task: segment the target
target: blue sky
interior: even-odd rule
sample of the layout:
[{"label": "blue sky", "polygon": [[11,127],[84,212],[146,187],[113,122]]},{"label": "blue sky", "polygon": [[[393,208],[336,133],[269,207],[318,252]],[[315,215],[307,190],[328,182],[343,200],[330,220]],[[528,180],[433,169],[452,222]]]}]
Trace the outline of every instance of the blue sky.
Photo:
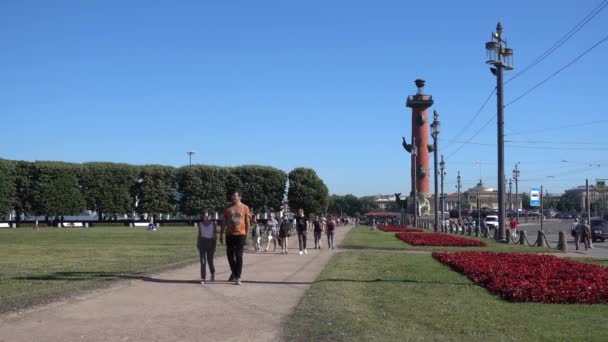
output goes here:
[{"label": "blue sky", "polygon": [[[469,121],[496,84],[485,63],[484,44],[500,19],[506,39],[515,50],[515,70],[506,73],[507,78],[534,60],[602,1],[584,1],[483,1],[25,1],[7,0],[0,2],[0,76],[0,115],[3,125],[0,157],[27,160],[100,161],[186,165],[188,149],[197,150],[192,162],[221,165],[262,164],[288,170],[300,166],[315,168],[333,193],[367,194],[409,192],[409,157],[400,145],[403,134],[410,140],[409,111],[404,105],[407,95],[415,94],[414,78],[427,79],[426,92],[432,94],[442,122],[440,145],[447,158],[446,192],[454,189],[457,170],[461,171],[465,188],[473,186],[480,174],[473,161],[481,159],[484,182],[496,184],[496,121],[472,137],[473,133],[493,116],[496,106],[494,97],[461,137],[452,139]],[[585,178],[608,178],[608,145],[605,141],[607,121],[602,103],[607,91],[604,67],[608,51],[607,42],[506,110],[506,148],[507,177],[516,162],[520,162],[522,190],[542,184],[552,193],[583,183]],[[505,101],[509,102],[604,37],[608,32],[608,10],[604,10],[550,57],[505,87]],[[473,139],[455,154],[460,142]]]}]

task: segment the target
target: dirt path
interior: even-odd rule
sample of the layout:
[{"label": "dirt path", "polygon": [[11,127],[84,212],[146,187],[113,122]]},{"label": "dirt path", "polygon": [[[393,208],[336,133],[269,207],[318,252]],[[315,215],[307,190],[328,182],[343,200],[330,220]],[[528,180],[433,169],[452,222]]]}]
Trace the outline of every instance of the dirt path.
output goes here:
[{"label": "dirt path", "polygon": [[[308,249],[309,255],[297,255],[297,237],[291,237],[290,242],[290,255],[245,253],[242,286],[236,286],[225,282],[230,273],[225,256],[216,259],[216,275],[218,282],[202,286],[198,283],[199,271],[198,264],[121,284],[106,290],[101,290],[35,309],[0,316],[0,342],[37,341],[260,341],[274,341],[278,339],[282,323],[297,305],[305,292],[316,279],[335,251],[328,250],[325,242],[322,250]],[[339,228],[336,235],[336,242],[340,242],[348,229]],[[307,244],[312,245],[312,233]]]}]

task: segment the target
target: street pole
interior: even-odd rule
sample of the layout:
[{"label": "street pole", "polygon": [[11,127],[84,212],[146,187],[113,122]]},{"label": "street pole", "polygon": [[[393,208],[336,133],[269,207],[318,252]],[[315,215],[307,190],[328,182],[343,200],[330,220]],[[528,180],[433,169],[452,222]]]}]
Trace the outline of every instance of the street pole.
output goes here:
[{"label": "street pole", "polygon": [[444,183],[444,176],[445,164],[443,154],[441,156],[440,170],[441,174],[441,204],[441,223],[442,231],[446,230],[446,227],[444,227],[444,223],[445,217],[444,219],[445,204]]},{"label": "street pole", "polygon": [[414,227],[417,227],[418,206],[417,187],[417,167],[416,163],[417,147],[415,137],[412,137],[412,143],[411,154],[412,160],[411,162],[413,166],[413,176],[412,189],[414,200]]},{"label": "street pole", "polygon": [[460,171],[458,171],[457,181],[458,199],[457,203],[458,207],[458,216],[459,222],[461,219],[461,180]]},{"label": "street pole", "polygon": [[497,171],[498,193],[498,225],[499,223],[497,238],[498,242],[506,242],[505,227],[505,185],[504,162],[504,103],[503,80],[503,70],[512,70],[513,49],[508,47],[506,41],[502,39],[502,34],[503,28],[499,21],[496,28],[496,32],[492,33],[491,40],[485,44],[488,58],[486,64],[492,65],[491,71],[496,77],[497,113],[497,154],[498,164]]},{"label": "street pole", "polygon": [[512,191],[512,180],[510,177],[509,182],[509,209],[512,216],[513,210]]},{"label": "street pole", "polygon": [[434,111],[434,120],[432,124],[433,131],[432,133],[433,141],[434,163],[434,185],[435,189],[434,206],[434,230],[436,233],[439,229],[439,221],[438,210],[439,204],[439,200],[438,169],[438,138],[439,128],[438,115],[436,111]]},{"label": "street pole", "polygon": [[503,68],[502,64],[497,64],[496,67],[497,89],[497,129],[498,161],[498,168],[497,172],[498,184],[498,199],[499,211],[498,216],[499,232],[497,239],[502,242],[504,242],[506,237],[505,232],[505,207],[504,203],[505,197],[505,186],[504,163],[504,107],[503,100],[504,102],[503,89]]},{"label": "street pole", "polygon": [[517,221],[519,224],[519,212],[520,206],[518,196],[518,182],[520,170],[519,172],[518,168],[518,164],[515,165],[515,169],[513,172],[513,177],[515,180],[515,193],[516,213]]},{"label": "street pole", "polygon": [[192,151],[188,151],[187,153],[189,157],[189,165],[191,168],[192,164],[192,157],[195,153],[196,155],[196,151],[190,150]]},{"label": "street pole", "polygon": [[541,209],[540,222],[540,227],[541,233],[543,230],[544,215],[543,200],[543,187],[541,184],[540,193],[540,205]]},{"label": "street pole", "polygon": [[589,187],[589,183],[587,178],[586,180],[586,200],[587,218],[588,224],[590,224],[591,210],[590,206]]}]

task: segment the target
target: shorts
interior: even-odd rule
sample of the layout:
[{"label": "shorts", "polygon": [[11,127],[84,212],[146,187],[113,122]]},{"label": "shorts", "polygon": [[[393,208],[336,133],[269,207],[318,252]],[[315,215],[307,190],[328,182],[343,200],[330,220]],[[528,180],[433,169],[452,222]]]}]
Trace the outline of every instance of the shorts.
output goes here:
[{"label": "shorts", "polygon": [[279,232],[279,236],[280,238],[284,238],[289,236],[289,234],[288,230],[280,230]]}]

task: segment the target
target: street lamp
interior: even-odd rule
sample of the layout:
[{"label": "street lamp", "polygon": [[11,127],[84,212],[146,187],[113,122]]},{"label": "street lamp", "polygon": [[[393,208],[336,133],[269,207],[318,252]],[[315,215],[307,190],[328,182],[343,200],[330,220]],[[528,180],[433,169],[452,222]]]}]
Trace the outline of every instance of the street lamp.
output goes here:
[{"label": "street lamp", "polygon": [[414,179],[413,183],[413,187],[412,192],[413,190],[414,204],[414,227],[417,227],[418,206],[417,185],[417,168],[416,161],[417,151],[417,147],[415,137],[412,138],[411,152],[412,164],[414,165],[413,170],[413,175]]},{"label": "street lamp", "polygon": [[442,231],[447,231],[447,227],[444,226],[444,222],[445,218],[444,219],[445,204],[444,183],[445,167],[445,163],[443,157],[443,153],[441,156],[440,166],[441,186],[441,198],[440,196],[441,204],[440,202],[441,208],[441,223]]},{"label": "street lamp", "polygon": [[491,72],[496,75],[497,83],[496,89],[497,97],[497,122],[498,168],[498,177],[497,181],[498,185],[498,228],[497,241],[506,242],[505,227],[505,185],[504,162],[504,113],[503,74],[503,70],[509,70],[513,69],[512,63],[513,59],[513,49],[507,47],[507,43],[502,37],[502,26],[499,21],[496,28],[496,32],[492,32],[491,40],[485,44],[487,55],[487,59],[486,64],[492,65]]},{"label": "street lamp", "polygon": [[189,165],[191,168],[192,164],[192,156],[197,153],[196,151],[192,150],[188,151],[187,153],[189,157]]},{"label": "street lamp", "polygon": [[434,111],[434,119],[430,126],[431,126],[432,132],[431,134],[433,139],[434,165],[434,172],[435,176],[434,178],[435,194],[434,203],[435,209],[434,216],[434,231],[439,231],[439,219],[438,214],[439,200],[438,193],[439,189],[438,180],[438,136],[440,132],[440,122],[438,119],[438,115],[437,111]]},{"label": "street lamp", "polygon": [[518,167],[519,162],[515,164],[515,168],[513,171],[513,178],[515,181],[515,203],[516,219],[519,224],[519,212],[520,206],[518,196],[518,182],[520,174]]}]

